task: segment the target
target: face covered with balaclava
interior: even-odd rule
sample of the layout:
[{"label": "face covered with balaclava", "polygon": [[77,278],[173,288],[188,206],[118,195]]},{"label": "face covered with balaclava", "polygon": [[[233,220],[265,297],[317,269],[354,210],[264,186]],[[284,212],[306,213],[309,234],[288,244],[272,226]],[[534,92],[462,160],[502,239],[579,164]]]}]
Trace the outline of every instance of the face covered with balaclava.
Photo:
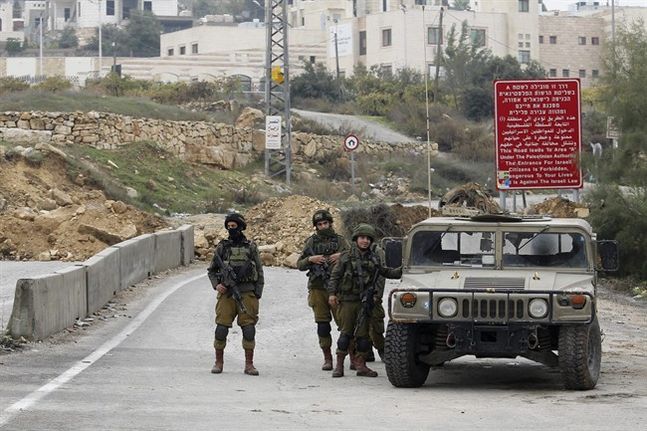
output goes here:
[{"label": "face covered with balaclava", "polygon": [[241,239],[243,237],[242,230],[238,223],[233,221],[229,221],[226,228],[228,232],[229,236],[230,239],[234,241]]}]

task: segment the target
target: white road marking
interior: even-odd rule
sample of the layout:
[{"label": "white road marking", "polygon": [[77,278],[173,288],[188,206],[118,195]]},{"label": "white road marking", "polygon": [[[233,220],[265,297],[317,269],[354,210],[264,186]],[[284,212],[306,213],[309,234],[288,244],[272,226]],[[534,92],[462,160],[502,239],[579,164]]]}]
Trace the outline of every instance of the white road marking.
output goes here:
[{"label": "white road marking", "polygon": [[77,362],[67,370],[47,383],[5,409],[0,415],[0,427],[4,426],[17,414],[32,407],[40,400],[63,385],[71,380],[107,353],[123,342],[127,337],[138,329],[141,325],[156,309],[165,299],[181,287],[198,279],[206,276],[206,273],[193,277],[169,288],[166,292],[156,298],[140,313],[136,316],[130,324],[119,333],[99,347],[94,351],[83,359]]}]

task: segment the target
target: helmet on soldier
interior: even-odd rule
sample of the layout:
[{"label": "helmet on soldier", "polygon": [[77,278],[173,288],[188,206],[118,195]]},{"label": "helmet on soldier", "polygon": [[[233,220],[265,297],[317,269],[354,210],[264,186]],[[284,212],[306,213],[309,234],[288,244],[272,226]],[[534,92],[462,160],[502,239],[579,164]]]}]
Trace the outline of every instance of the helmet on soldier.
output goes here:
[{"label": "helmet on soldier", "polygon": [[333,219],[332,215],[329,211],[324,209],[316,210],[312,217],[312,222],[315,227],[317,223],[321,221],[327,221],[332,224],[333,223]]},{"label": "helmet on soldier", "polygon": [[245,230],[247,225],[244,218],[241,214],[233,212],[235,213],[230,213],[225,217],[225,221],[224,224],[226,229],[227,227],[227,223],[231,221],[235,222],[238,226],[238,229],[241,231]]},{"label": "helmet on soldier", "polygon": [[352,240],[356,241],[359,236],[365,236],[370,238],[373,243],[376,237],[376,233],[375,229],[372,225],[364,223],[360,223],[353,231]]}]

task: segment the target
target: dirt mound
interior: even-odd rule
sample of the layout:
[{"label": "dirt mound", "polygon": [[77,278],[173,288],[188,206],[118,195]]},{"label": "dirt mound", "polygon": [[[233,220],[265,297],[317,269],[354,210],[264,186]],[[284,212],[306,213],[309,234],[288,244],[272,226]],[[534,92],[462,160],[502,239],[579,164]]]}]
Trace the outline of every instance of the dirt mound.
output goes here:
[{"label": "dirt mound", "polygon": [[[423,206],[412,206],[408,207],[400,204],[395,204],[390,206],[385,204],[380,204],[365,208],[351,208],[342,211],[342,219],[344,223],[349,229],[343,232],[347,237],[351,236],[353,227],[361,223],[368,223],[374,226],[379,240],[384,237],[400,237],[405,235],[413,225],[427,218],[429,213],[428,208]],[[440,214],[437,210],[432,210],[432,216]]]},{"label": "dirt mound", "polygon": [[553,198],[547,199],[542,202],[529,207],[528,214],[543,214],[555,217],[568,218],[584,218],[589,215],[589,211],[586,205],[576,203],[561,197],[557,197]]},{"label": "dirt mound", "polygon": [[301,253],[306,239],[315,232],[312,223],[312,214],[319,209],[329,209],[334,219],[334,228],[339,233],[343,232],[339,209],[307,196],[294,195],[286,197],[272,198],[249,209],[245,214],[248,225],[246,236],[261,245],[261,253],[265,264],[285,264],[292,267],[291,262],[285,262],[286,258],[292,255]]},{"label": "dirt mound", "polygon": [[120,201],[107,200],[102,191],[85,185],[83,176],[77,177],[76,182],[70,181],[66,175],[67,164],[63,157],[52,152],[30,149],[30,154],[40,151],[42,156],[28,159],[12,153],[11,160],[0,159],[0,259],[19,260],[84,260],[111,245],[140,234],[153,232],[167,226],[162,218],[145,213]]}]

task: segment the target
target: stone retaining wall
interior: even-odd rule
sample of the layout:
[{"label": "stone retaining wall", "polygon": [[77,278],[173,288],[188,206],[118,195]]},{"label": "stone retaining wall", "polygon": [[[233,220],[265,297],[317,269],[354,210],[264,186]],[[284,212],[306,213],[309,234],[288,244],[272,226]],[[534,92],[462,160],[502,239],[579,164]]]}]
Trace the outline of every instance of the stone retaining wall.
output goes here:
[{"label": "stone retaining wall", "polygon": [[[108,113],[92,112],[5,112],[0,114],[0,139],[31,143],[40,142],[58,145],[73,144],[84,144],[103,149],[113,149],[132,142],[146,140],[157,142],[173,154],[186,161],[211,165],[224,169],[242,168],[264,152],[264,131],[218,123],[194,121],[173,121],[131,117]],[[342,136],[323,136],[293,131],[291,147],[294,161],[314,162],[329,160],[331,153],[341,153]],[[426,152],[426,146],[417,142],[411,143],[389,144],[363,141],[356,153],[373,154],[408,153],[417,154]]]}]

